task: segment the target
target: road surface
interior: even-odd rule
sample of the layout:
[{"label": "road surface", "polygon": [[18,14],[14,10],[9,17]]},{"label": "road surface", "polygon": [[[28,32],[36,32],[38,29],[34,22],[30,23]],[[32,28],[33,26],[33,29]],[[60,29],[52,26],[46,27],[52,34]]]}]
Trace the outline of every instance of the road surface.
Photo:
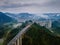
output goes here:
[{"label": "road surface", "polygon": [[12,43],[16,42],[17,38],[18,40],[21,35],[22,37],[22,34],[26,33],[27,29],[33,24],[30,24],[24,28],[12,39],[7,45],[12,45]]}]

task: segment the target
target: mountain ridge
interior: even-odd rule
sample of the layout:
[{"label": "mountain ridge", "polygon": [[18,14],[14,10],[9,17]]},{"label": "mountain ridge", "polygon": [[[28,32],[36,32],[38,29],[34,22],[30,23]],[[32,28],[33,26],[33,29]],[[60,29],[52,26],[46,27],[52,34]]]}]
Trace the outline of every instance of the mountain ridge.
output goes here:
[{"label": "mountain ridge", "polygon": [[14,19],[8,16],[2,12],[0,12],[0,24],[9,23],[7,22],[12,22],[13,20]]}]

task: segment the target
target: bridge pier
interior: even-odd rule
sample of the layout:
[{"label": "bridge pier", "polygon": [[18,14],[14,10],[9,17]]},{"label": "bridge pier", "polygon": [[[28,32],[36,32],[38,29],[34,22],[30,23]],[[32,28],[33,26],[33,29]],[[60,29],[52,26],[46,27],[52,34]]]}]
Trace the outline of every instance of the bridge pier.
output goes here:
[{"label": "bridge pier", "polygon": [[7,45],[22,45],[22,42],[23,34],[26,33],[27,29],[33,24],[31,24],[29,25],[24,28],[12,39]]},{"label": "bridge pier", "polygon": [[13,45],[22,45],[22,37],[23,36],[19,37]]},{"label": "bridge pier", "polygon": [[20,45],[20,41],[21,40],[17,39],[17,45]]},{"label": "bridge pier", "polygon": [[22,45],[22,35],[19,39],[19,41],[20,45]]},{"label": "bridge pier", "polygon": [[13,44],[16,45],[16,42]]}]

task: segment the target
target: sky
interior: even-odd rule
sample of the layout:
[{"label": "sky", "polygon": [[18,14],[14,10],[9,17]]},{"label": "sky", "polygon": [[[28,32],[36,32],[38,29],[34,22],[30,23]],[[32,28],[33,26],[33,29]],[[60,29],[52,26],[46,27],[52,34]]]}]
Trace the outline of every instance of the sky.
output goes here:
[{"label": "sky", "polygon": [[25,12],[38,14],[41,13],[60,13],[60,0],[0,0],[0,12],[5,12],[16,13],[20,13]]}]

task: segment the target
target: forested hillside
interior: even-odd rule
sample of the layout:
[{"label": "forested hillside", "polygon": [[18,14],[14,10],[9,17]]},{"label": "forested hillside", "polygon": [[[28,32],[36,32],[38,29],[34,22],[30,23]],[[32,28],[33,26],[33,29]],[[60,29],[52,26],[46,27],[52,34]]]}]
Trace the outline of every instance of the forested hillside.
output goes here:
[{"label": "forested hillside", "polygon": [[26,33],[23,38],[23,45],[60,45],[60,37],[54,36],[52,36],[54,35],[50,33],[52,32],[48,32],[49,30],[44,27],[42,27],[39,25],[35,23],[29,28],[29,29]]}]

